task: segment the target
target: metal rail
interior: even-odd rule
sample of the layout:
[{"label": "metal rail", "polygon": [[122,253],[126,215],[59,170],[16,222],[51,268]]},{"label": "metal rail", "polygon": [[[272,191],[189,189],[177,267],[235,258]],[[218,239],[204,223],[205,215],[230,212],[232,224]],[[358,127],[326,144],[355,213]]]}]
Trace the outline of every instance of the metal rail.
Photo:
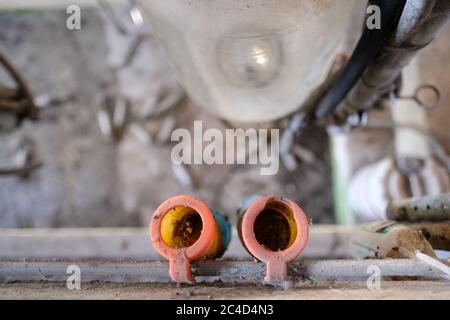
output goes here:
[{"label": "metal rail", "polygon": [[[85,261],[67,260],[32,260],[10,261],[0,260],[0,282],[6,283],[17,282],[66,282],[71,273],[67,272],[69,266],[75,265],[80,268],[81,282],[86,283],[92,282],[109,283],[160,283],[171,282],[168,271],[168,261],[135,261],[131,260],[121,261],[108,261],[90,260]],[[426,264],[410,259],[401,260],[307,260],[291,262],[289,266],[289,275],[291,280],[296,281],[308,280],[319,281],[364,281],[371,275],[369,267],[378,266],[382,276],[425,277],[442,278],[442,273],[431,268]],[[262,283],[265,275],[265,264],[260,262],[242,261],[202,261],[192,265],[192,271],[196,278],[197,282],[209,282],[220,281],[226,283]]]}]

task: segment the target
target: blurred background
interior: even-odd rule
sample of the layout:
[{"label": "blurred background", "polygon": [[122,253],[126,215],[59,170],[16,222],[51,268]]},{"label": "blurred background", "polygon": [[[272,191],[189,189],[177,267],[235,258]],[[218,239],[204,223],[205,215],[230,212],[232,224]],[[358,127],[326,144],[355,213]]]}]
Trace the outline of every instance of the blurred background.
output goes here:
[{"label": "blurred background", "polygon": [[[244,198],[254,194],[277,194],[286,196],[300,203],[313,224],[352,224],[358,221],[370,220],[377,208],[361,214],[356,211],[372,200],[365,199],[376,190],[385,190],[386,180],[391,181],[386,191],[380,191],[373,201],[378,203],[415,192],[406,182],[411,176],[405,173],[412,165],[408,161],[404,171],[398,170],[398,157],[421,158],[419,174],[429,191],[417,191],[416,195],[449,191],[447,153],[450,149],[449,113],[450,93],[450,29],[448,25],[437,34],[435,40],[417,56],[404,72],[402,99],[397,99],[396,108],[380,107],[370,115],[374,125],[357,126],[351,130],[332,130],[328,127],[313,123],[297,136],[288,158],[284,158],[277,176],[261,176],[257,165],[173,166],[169,158],[171,149],[170,134],[175,127],[192,130],[193,120],[203,120],[205,127],[218,128],[251,127],[255,124],[232,122],[217,116],[193,102],[178,83],[175,70],[152,27],[147,23],[145,11],[137,9],[134,2],[112,1],[71,1],[81,7],[81,29],[70,30],[66,27],[68,3],[49,1],[1,1],[0,6],[0,51],[28,86],[40,115],[34,119],[29,113],[18,116],[6,111],[0,111],[0,184],[0,228],[129,227],[147,226],[152,212],[162,201],[175,194],[194,193],[235,222],[237,209]],[[334,65],[350,56],[360,35],[366,1],[357,1],[351,9],[351,23],[347,24],[339,49],[333,53]],[[257,125],[263,127],[288,129],[290,116]],[[0,74],[1,89],[13,86],[10,74],[3,69]],[[371,164],[379,167],[359,180],[356,173]],[[416,93],[427,95],[434,109],[428,109],[425,102],[414,100]],[[395,124],[419,127],[416,131]],[[375,186],[364,186],[373,179]]]},{"label": "blurred background", "polygon": [[[113,8],[122,23],[132,30],[122,34],[101,9],[90,5],[82,9],[81,30],[68,30],[65,26],[68,15],[65,10],[45,7],[45,0],[43,6],[25,10],[3,10],[0,15],[0,50],[11,62],[28,84],[41,110],[40,118],[35,121],[26,119],[19,123],[5,114],[1,119],[0,144],[0,167],[12,167],[24,148],[28,148],[33,161],[43,162],[41,166],[23,173],[0,176],[0,228],[147,226],[152,211],[163,201],[176,194],[193,192],[234,221],[237,208],[245,197],[254,194],[282,194],[298,200],[315,223],[329,223],[333,221],[330,175],[329,147],[325,130],[318,127],[308,129],[309,133],[302,138],[300,150],[307,161],[298,160],[298,168],[292,173],[282,168],[277,176],[261,176],[257,165],[195,165],[173,170],[170,159],[170,133],[175,128],[192,129],[194,120],[203,120],[205,127],[224,129],[232,126],[200,109],[180,91],[174,72],[158,40],[150,33],[144,34],[136,29],[126,8]],[[125,108],[128,116],[119,127],[123,127],[122,132],[115,136],[109,132],[102,120],[113,113],[119,103]],[[2,70],[1,83],[11,83],[9,76]],[[127,66],[120,66],[128,58]]]}]

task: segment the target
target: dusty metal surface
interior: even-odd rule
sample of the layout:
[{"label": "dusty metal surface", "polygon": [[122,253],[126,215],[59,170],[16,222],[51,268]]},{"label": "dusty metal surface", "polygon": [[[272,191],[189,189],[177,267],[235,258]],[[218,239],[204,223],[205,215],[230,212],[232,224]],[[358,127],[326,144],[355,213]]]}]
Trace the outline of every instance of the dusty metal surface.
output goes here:
[{"label": "dusty metal surface", "polygon": [[259,286],[243,284],[223,284],[219,286],[212,284],[207,284],[192,286],[179,286],[173,283],[169,284],[109,284],[101,283],[82,284],[80,290],[69,290],[64,283],[24,283],[0,284],[0,299],[121,299],[198,300],[215,299],[220,300],[247,299],[268,300],[293,299],[371,299],[375,300],[386,299],[403,299],[421,300],[436,299],[450,299],[449,283],[430,281],[383,281],[379,290],[368,290],[366,282],[337,283],[333,282],[306,282],[299,282],[299,283],[287,290],[270,286]]},{"label": "dusty metal surface", "polygon": [[[101,261],[97,260],[77,261],[63,260],[59,261],[53,260],[23,260],[21,261],[0,261],[0,282],[8,283],[13,282],[38,281],[49,282],[66,282],[71,272],[67,272],[69,266],[74,265],[79,266],[81,273],[81,282],[130,283],[162,283],[171,282],[168,272],[168,261]],[[443,273],[432,269],[427,265],[410,259],[402,260],[306,260],[289,263],[289,274],[291,279],[295,281],[302,280],[325,281],[351,281],[366,280],[371,273],[368,273],[369,267],[378,266],[382,276],[424,276],[440,279]],[[202,261],[192,265],[192,271],[196,278],[197,282],[210,282],[219,281],[223,283],[262,283],[265,273],[265,265],[259,262],[249,261]]]}]

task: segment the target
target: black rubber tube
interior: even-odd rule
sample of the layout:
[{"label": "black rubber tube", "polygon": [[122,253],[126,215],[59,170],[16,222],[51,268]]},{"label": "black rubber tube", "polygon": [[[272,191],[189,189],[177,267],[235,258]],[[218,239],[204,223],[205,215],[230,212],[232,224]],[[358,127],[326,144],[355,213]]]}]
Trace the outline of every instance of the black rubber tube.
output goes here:
[{"label": "black rubber tube", "polygon": [[406,4],[406,0],[371,0],[368,4],[379,6],[381,13],[381,28],[372,30],[365,27],[362,35],[349,61],[344,69],[330,89],[327,93],[321,100],[316,110],[315,114],[317,118],[322,118],[327,116],[333,112],[344,99],[362,75],[364,71],[373,59],[377,53],[382,47],[385,41],[397,26],[399,18]]}]

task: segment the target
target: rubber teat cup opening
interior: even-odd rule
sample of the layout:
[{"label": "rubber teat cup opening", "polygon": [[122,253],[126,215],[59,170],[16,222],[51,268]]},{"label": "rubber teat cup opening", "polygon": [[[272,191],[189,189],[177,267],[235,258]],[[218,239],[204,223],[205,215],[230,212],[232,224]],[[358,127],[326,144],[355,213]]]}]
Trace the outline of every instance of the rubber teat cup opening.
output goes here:
[{"label": "rubber teat cup opening", "polygon": [[190,247],[199,239],[203,228],[202,218],[198,212],[192,208],[183,206],[177,206],[170,210],[164,217],[161,222],[160,229],[163,242],[168,246],[175,249]]},{"label": "rubber teat cup opening", "polygon": [[264,209],[259,213],[255,220],[253,227],[254,234],[257,241],[263,248],[274,252],[283,251],[289,248],[294,242],[297,236],[297,232],[298,232],[293,210],[290,206],[282,202],[276,201],[268,203]]}]

